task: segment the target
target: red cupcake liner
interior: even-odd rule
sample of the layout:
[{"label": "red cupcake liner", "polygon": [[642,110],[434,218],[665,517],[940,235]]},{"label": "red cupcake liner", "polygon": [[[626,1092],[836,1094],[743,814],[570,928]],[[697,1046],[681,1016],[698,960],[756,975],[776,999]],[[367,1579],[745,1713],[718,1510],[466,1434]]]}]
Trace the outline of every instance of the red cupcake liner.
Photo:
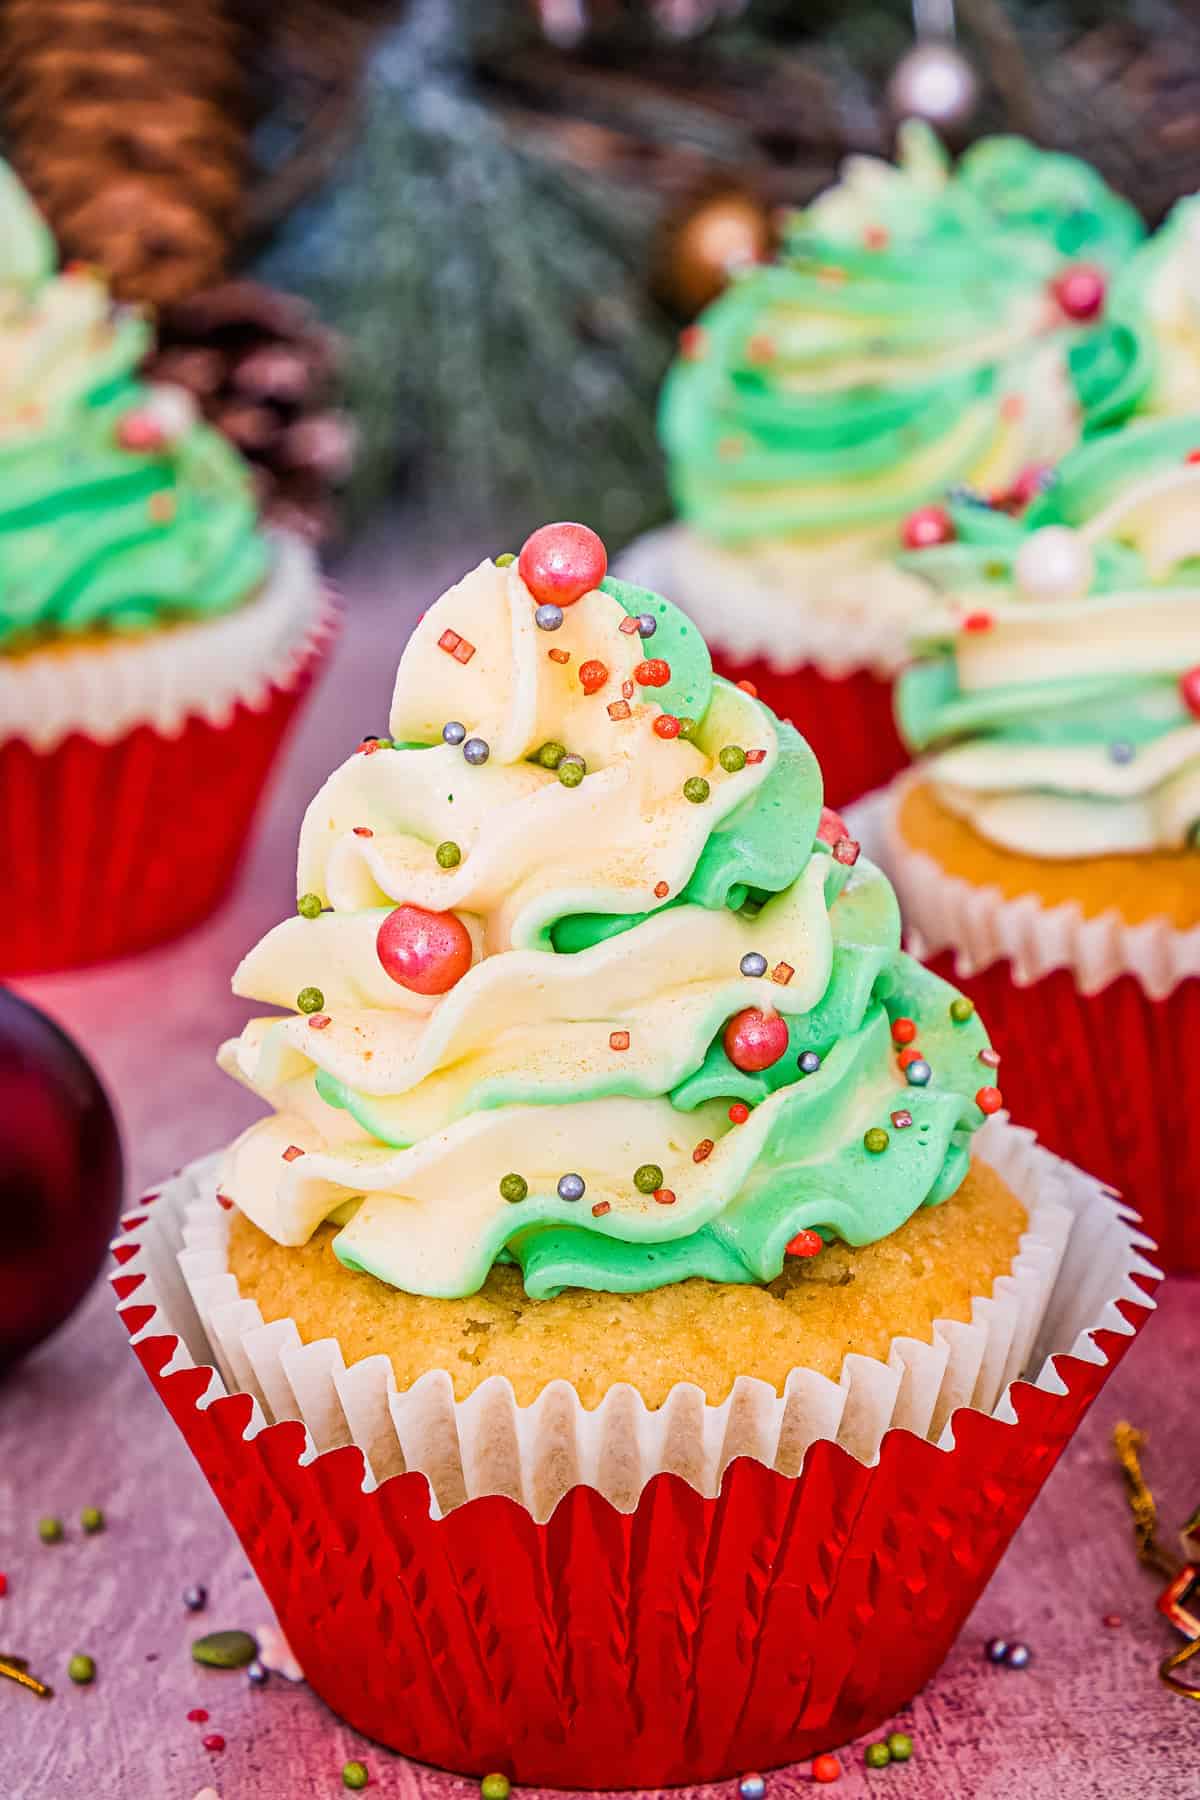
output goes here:
[{"label": "red cupcake liner", "polygon": [[337,613],[329,604],[288,672],[271,683],[259,704],[238,701],[220,725],[191,714],[176,735],[165,735],[146,723],[105,744],[76,732],[44,752],[15,737],[0,743],[0,841],[10,846],[4,931],[0,935],[0,977],[71,968],[140,950],[186,931],[211,913],[229,889],[274,761],[335,635]]},{"label": "red cupcake liner", "polygon": [[[242,1543],[313,1689],[358,1731],[423,1762],[474,1775],[496,1769],[527,1785],[649,1787],[696,1783],[804,1758],[881,1726],[934,1674],[1057,1458],[1152,1306],[1153,1274],[1141,1261],[1087,1317],[1095,1320],[1036,1386],[1017,1381],[997,1416],[959,1409],[948,1449],[896,1428],[885,1433],[878,1461],[867,1467],[831,1441],[814,1443],[795,1479],[746,1458],[730,1464],[717,1497],[707,1499],[673,1473],[654,1476],[631,1513],[619,1511],[590,1486],[571,1488],[544,1524],[508,1497],[473,1498],[435,1519],[425,1475],[404,1472],[366,1491],[363,1454],[352,1445],[316,1454],[300,1422],[263,1426],[250,1394],[227,1395],[203,1358],[208,1346],[174,1265],[181,1236],[173,1202],[149,1194],[115,1249],[120,1312],[148,1376],[190,1446]],[[1139,1245],[1112,1208],[1108,1220],[1122,1247]]]},{"label": "red cupcake liner", "polygon": [[741,661],[726,655],[716,642],[712,646],[714,669],[733,682],[748,681],[779,717],[790,720],[808,741],[820,764],[824,778],[826,804],[837,809],[886,784],[910,764],[911,757],[900,739],[893,716],[894,678],[881,676],[865,666],[835,676],[808,662],[784,670],[764,660]]},{"label": "red cupcake liner", "polygon": [[1200,1273],[1200,979],[1186,979],[1164,998],[1152,999],[1133,974],[1124,974],[1094,994],[1081,993],[1071,970],[1062,967],[1027,985],[1017,985],[1009,960],[995,961],[982,970],[964,973],[953,950],[928,959],[930,966],[975,1000],[1002,1060],[998,1077],[1010,1115],[1061,1156],[1088,1168],[1139,1210],[1165,1270]]}]

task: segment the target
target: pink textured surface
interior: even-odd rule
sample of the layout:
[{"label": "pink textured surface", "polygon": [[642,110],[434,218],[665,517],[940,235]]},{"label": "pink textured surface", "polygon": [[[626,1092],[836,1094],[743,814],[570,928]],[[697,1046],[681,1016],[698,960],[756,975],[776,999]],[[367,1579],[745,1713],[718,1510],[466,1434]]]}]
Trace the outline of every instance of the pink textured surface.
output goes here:
[{"label": "pink textured surface", "polygon": [[[414,1800],[456,1800],[475,1791],[470,1782],[421,1769],[359,1740],[306,1689],[276,1679],[259,1692],[239,1676],[194,1668],[187,1648],[199,1629],[262,1623],[267,1606],[230,1529],[131,1353],[103,1289],[70,1326],[0,1388],[0,1569],[9,1579],[0,1607],[0,1645],[27,1655],[59,1688],[46,1705],[6,1685],[0,1693],[0,1796],[8,1800],[189,1800],[210,1783],[223,1800],[287,1800],[342,1793],[340,1765],[354,1755],[368,1762],[375,1794]],[[1200,1707],[1171,1697],[1156,1682],[1155,1665],[1178,1640],[1153,1608],[1154,1582],[1133,1564],[1121,1487],[1111,1465],[1107,1438],[1116,1417],[1132,1417],[1152,1435],[1147,1458],[1168,1523],[1200,1499],[1200,1449],[1195,1372],[1200,1363],[1200,1282],[1168,1281],[1153,1318],[1069,1448],[942,1670],[900,1722],[917,1743],[914,1763],[874,1775],[851,1759],[838,1794],[902,1796],[909,1800],[1200,1800]],[[210,1148],[252,1117],[256,1106],[212,1067],[212,1046],[239,1023],[245,1009],[228,995],[227,976],[239,953],[289,906],[296,831],[302,806],[337,757],[385,722],[393,663],[407,625],[464,557],[425,558],[397,539],[376,544],[347,575],[348,627],[330,677],[294,739],[285,776],[272,790],[243,879],[225,911],[185,940],[132,961],[21,985],[81,1040],[109,1083],[125,1120],[133,1193],[154,1175]],[[981,1643],[1001,1631],[1031,1642],[1035,1662],[1021,1674],[984,1664]],[[90,1651],[100,1668],[92,1689],[72,1689],[63,1666],[74,1650]],[[805,1767],[769,1778],[770,1796],[795,1800],[813,1791]],[[35,1520],[48,1511],[68,1520],[69,1541],[51,1549],[38,1544]],[[85,1539],[72,1522],[87,1503],[105,1508],[108,1532]],[[181,1590],[203,1581],[211,1596],[202,1624],[183,1611]],[[201,1739],[213,1731],[227,1739],[223,1753],[205,1752]],[[185,1718],[198,1705],[212,1714],[203,1727]],[[1107,1612],[1123,1616],[1117,1630],[1100,1625]]]}]

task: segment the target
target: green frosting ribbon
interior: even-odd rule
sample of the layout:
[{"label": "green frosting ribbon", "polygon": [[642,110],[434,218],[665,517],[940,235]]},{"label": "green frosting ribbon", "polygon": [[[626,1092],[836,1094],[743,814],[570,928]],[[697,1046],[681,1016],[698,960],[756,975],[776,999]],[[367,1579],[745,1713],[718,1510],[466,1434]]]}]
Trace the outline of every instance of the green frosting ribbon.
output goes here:
[{"label": "green frosting ribbon", "polygon": [[[911,122],[902,132],[899,167],[853,163],[844,182],[794,219],[777,263],[744,271],[701,318],[693,352],[675,361],[663,389],[660,428],[679,512],[714,537],[734,544],[764,535],[815,534],[896,526],[907,512],[968,477],[999,439],[1004,395],[1026,393],[1039,377],[1033,360],[1046,338],[1040,296],[1058,271],[1079,257],[1116,267],[1143,235],[1139,216],[1085,164],[1008,137],[983,140],[952,170],[929,129]],[[1064,329],[1063,344],[1082,333]]]},{"label": "green frosting ribbon", "polygon": [[[96,631],[135,632],[173,619],[204,618],[230,610],[251,595],[268,573],[271,549],[261,530],[248,469],[231,448],[170,390],[167,400],[136,377],[150,339],[146,324],[129,309],[112,307],[100,277],[88,268],[56,274],[50,234],[11,171],[0,163],[0,653],[49,637]],[[163,422],[158,435],[142,433],[143,448],[124,448],[148,419]]]}]

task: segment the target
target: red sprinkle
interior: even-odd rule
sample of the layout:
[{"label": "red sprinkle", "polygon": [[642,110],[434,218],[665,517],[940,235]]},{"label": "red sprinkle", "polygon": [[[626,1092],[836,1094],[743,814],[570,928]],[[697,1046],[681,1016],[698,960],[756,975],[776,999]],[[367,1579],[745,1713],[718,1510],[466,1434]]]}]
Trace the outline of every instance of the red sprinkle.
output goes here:
[{"label": "red sprinkle", "polygon": [[823,806],[816,834],[817,839],[825,843],[831,847],[849,835],[845,822],[839,813],[828,807]]},{"label": "red sprinkle", "polygon": [[637,618],[630,616],[626,616],[621,622],[618,628],[621,633],[627,635],[633,635],[637,633],[638,629]]},{"label": "red sprinkle", "polygon": [[1108,280],[1103,271],[1093,265],[1079,264],[1067,268],[1052,282],[1052,292],[1060,308],[1069,318],[1079,321],[1094,318],[1104,307]]},{"label": "red sprinkle", "polygon": [[440,636],[438,640],[438,647],[448,654],[453,654],[462,642],[461,636],[451,629],[447,628]]},{"label": "red sprinkle", "polygon": [[364,755],[368,755],[377,752],[381,746],[376,738],[364,738],[360,743],[358,747],[357,753]]},{"label": "red sprinkle", "polygon": [[614,1051],[627,1051],[630,1045],[630,1033],[624,1029],[610,1033],[609,1046]]},{"label": "red sprinkle", "polygon": [[593,1217],[602,1217],[611,1211],[611,1203],[606,1200],[602,1200],[594,1204],[591,1209]]},{"label": "red sprinkle", "polygon": [[[758,690],[754,683],[748,680],[741,680],[736,683],[738,689],[747,693],[751,698],[758,698]],[[749,761],[749,752],[747,759]]]},{"label": "red sprinkle", "polygon": [[1184,703],[1193,715],[1200,719],[1200,664],[1182,675],[1180,682],[1180,689]]},{"label": "red sprinkle", "polygon": [[698,1164],[704,1162],[711,1154],[714,1147],[714,1141],[710,1139],[703,1139],[695,1148],[693,1152],[693,1162]]},{"label": "red sprinkle", "polygon": [[916,1061],[923,1060],[923,1055],[919,1047],[914,1044],[900,1052],[897,1059],[898,1066],[903,1072]]},{"label": "red sprinkle", "polygon": [[866,247],[872,249],[883,249],[888,246],[890,239],[888,230],[880,225],[874,224],[866,227],[863,233],[863,242]]},{"label": "red sprinkle", "polygon": [[833,859],[840,864],[847,866],[853,866],[857,861],[860,854],[861,846],[857,841],[848,837],[840,840],[833,847]]},{"label": "red sprinkle", "polygon": [[0,1598],[7,1594],[8,1583],[6,1574],[0,1572]]},{"label": "red sprinkle", "polygon": [[792,965],[781,961],[771,972],[771,980],[780,985],[788,986],[794,975],[795,971]]},{"label": "red sprinkle", "polygon": [[175,516],[176,504],[173,496],[167,492],[160,492],[151,496],[147,504],[148,513],[152,521],[163,524],[167,523]]},{"label": "red sprinkle", "polygon": [[219,1192],[216,1195],[217,1202],[224,1210],[232,1210],[234,1203],[232,1199],[223,1193]]},{"label": "red sprinkle", "polygon": [[363,826],[357,826],[353,828],[353,834],[365,838],[373,838],[373,829]]},{"label": "red sprinkle", "polygon": [[765,760],[766,754],[765,749],[752,749],[746,752],[746,765],[753,765],[761,764]]},{"label": "red sprinkle", "polygon": [[570,653],[560,648],[551,648],[548,652],[549,659],[560,665],[565,665],[569,663],[570,659]]},{"label": "red sprinkle", "polygon": [[679,338],[680,353],[686,360],[696,360],[703,356],[707,349],[708,340],[706,332],[699,325],[690,325],[681,332]]},{"label": "red sprinkle", "polygon": [[610,719],[619,722],[631,718],[631,708],[628,700],[622,699],[608,704],[606,709]]},{"label": "red sprinkle", "polygon": [[892,1021],[891,1032],[893,1041],[900,1045],[906,1045],[912,1043],[917,1035],[917,1026],[911,1018],[899,1017]]},{"label": "red sprinkle", "polygon": [[309,1029],[316,1030],[322,1030],[328,1027],[331,1022],[330,1016],[321,1014],[310,1015],[307,1022]]},{"label": "red sprinkle", "polygon": [[464,665],[468,663],[476,652],[476,647],[467,640],[461,638],[452,651],[454,659]]},{"label": "red sprinkle", "polygon": [[812,1257],[824,1248],[824,1241],[818,1232],[806,1229],[797,1233],[786,1245],[785,1251],[787,1255],[803,1258]]},{"label": "red sprinkle", "polygon": [[907,1108],[893,1112],[890,1116],[892,1125],[898,1130],[906,1129],[912,1126],[913,1116]]},{"label": "red sprinkle", "polygon": [[1200,463],[1200,448],[1188,452],[1185,458],[1185,463],[1190,464]]},{"label": "red sprinkle", "polygon": [[581,664],[579,670],[579,680],[586,694],[591,695],[601,690],[609,680],[609,670],[602,661],[591,659]]},{"label": "red sprinkle", "polygon": [[953,521],[945,508],[938,506],[926,506],[916,510],[905,519],[901,530],[902,542],[907,549],[917,551],[941,545],[953,540],[955,535]]},{"label": "red sprinkle", "polygon": [[681,729],[680,720],[673,715],[662,714],[654,720],[652,729],[659,738],[666,740],[672,740],[678,737]]},{"label": "red sprinkle", "polygon": [[735,1124],[741,1124],[746,1122],[750,1115],[750,1108],[746,1103],[736,1102],[729,1107],[728,1116],[731,1122]]},{"label": "red sprinkle", "polygon": [[219,1752],[224,1750],[226,1741],[221,1734],[213,1733],[204,1737],[202,1741],[204,1748],[211,1752]]},{"label": "red sprinkle", "polygon": [[963,630],[970,633],[982,633],[991,630],[994,625],[994,619],[991,614],[984,612],[973,612],[965,616],[962,621]]},{"label": "red sprinkle", "polygon": [[622,697],[627,700],[631,700],[634,695],[634,683],[627,679],[622,681],[621,691]]},{"label": "red sprinkle", "polygon": [[765,363],[773,360],[776,353],[774,342],[764,334],[755,334],[747,341],[747,358],[753,363]]},{"label": "red sprinkle", "polygon": [[663,1205],[671,1205],[676,1203],[676,1195],[672,1190],[665,1188],[661,1188],[654,1191],[653,1197],[656,1203]]},{"label": "red sprinkle", "polygon": [[282,1159],[288,1162],[296,1160],[305,1154],[302,1148],[294,1145],[289,1145],[282,1153]]},{"label": "red sprinkle", "polygon": [[1102,1621],[1103,1626],[1109,1629],[1117,1629],[1122,1625],[1123,1621],[1121,1615],[1114,1613],[1109,1613],[1103,1616]]},{"label": "red sprinkle", "polygon": [[988,1046],[979,1052],[978,1060],[989,1068],[997,1068],[1000,1064],[1001,1058],[999,1053]]},{"label": "red sprinkle", "polygon": [[193,1708],[186,1714],[188,1722],[197,1723],[206,1723],[209,1719],[209,1712],[203,1708]]},{"label": "red sprinkle", "polygon": [[1003,1097],[1000,1090],[993,1086],[984,1086],[979,1089],[975,1096],[976,1103],[985,1115],[995,1114],[1003,1105]]},{"label": "red sprinkle", "polygon": [[655,886],[654,891],[655,897],[661,899],[667,897],[669,890],[669,884],[664,881],[659,881]]},{"label": "red sprinkle", "polygon": [[639,685],[653,687],[662,687],[668,684],[671,678],[670,666],[665,660],[657,658],[640,661],[633,670],[633,678]]}]

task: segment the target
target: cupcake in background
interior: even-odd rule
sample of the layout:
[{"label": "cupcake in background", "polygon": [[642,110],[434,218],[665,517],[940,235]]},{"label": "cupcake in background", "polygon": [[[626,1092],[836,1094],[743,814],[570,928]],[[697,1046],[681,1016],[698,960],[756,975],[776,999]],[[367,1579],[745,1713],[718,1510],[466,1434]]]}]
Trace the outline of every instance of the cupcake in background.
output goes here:
[{"label": "cupcake in background", "polygon": [[[518,558],[483,562],[428,610],[403,650],[386,738],[363,742],[321,787],[300,829],[296,911],[247,952],[234,983],[260,1009],[220,1058],[268,1109],[228,1150],[172,1180],[123,1239],[117,1284],[148,1368],[238,1530],[312,1687],[358,1729],[428,1763],[544,1785],[618,1787],[690,1784],[827,1750],[891,1716],[935,1670],[1085,1407],[1140,1320],[1138,1237],[1099,1188],[999,1120],[992,1048],[970,1001],[903,953],[893,889],[822,802],[820,772],[806,742],[756,698],[714,675],[701,633],[667,599],[607,576],[603,545],[580,525],[538,531]],[[218,1365],[232,1396],[210,1390],[188,1357]]]},{"label": "cupcake in background", "polygon": [[890,807],[886,854],[914,940],[984,1008],[1004,1057],[1004,1090],[1014,1115],[1065,1156],[1082,1159],[1140,1207],[1168,1266],[1200,1269],[1200,1220],[1195,1175],[1200,1159],[1200,687],[1200,419],[1137,423],[1076,449],[1020,522],[978,504],[954,507],[955,542],[910,560],[928,586],[917,643],[924,656],[900,679],[897,713],[906,741],[924,761],[898,785]]},{"label": "cupcake in background", "polygon": [[81,265],[57,271],[50,234],[11,171],[0,164],[0,832],[14,845],[0,975],[64,967],[125,953],[175,934],[207,915],[229,884],[272,762],[330,635],[331,612],[311,555],[296,539],[261,531],[248,470],[226,442],[199,420],[184,390],[138,381],[150,331],[138,313],[113,305],[101,272]]},{"label": "cupcake in background", "polygon": [[660,427],[680,522],[636,545],[622,566],[632,576],[665,586],[710,636],[718,667],[735,679],[749,679],[780,713],[806,731],[823,765],[830,803],[838,805],[887,780],[907,760],[891,721],[891,684],[903,661],[922,589],[894,560],[901,550],[939,542],[946,532],[945,492],[964,483],[1017,509],[1035,492],[1040,468],[1076,442],[1080,416],[1066,361],[1069,346],[1095,327],[1105,297],[1106,271],[1124,259],[1143,233],[1137,214],[1085,164],[1009,137],[982,140],[953,167],[930,129],[912,121],[901,129],[898,164],[851,157],[838,184],[793,219],[777,263],[746,270],[687,333],[663,391]]}]

